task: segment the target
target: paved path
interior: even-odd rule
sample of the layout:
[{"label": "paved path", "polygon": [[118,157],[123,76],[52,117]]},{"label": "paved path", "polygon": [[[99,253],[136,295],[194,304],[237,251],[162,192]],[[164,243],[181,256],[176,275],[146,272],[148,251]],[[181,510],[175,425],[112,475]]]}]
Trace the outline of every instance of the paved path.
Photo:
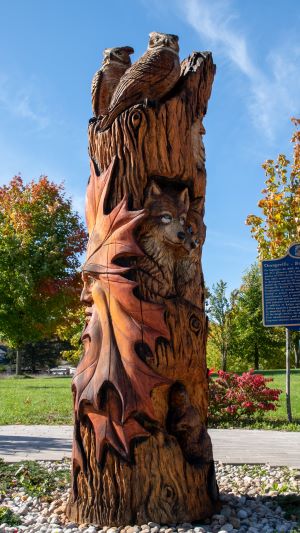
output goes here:
[{"label": "paved path", "polygon": [[[282,432],[272,431],[228,429],[211,429],[209,432],[212,438],[214,453],[214,459],[229,464],[243,464],[268,463],[274,466],[286,465],[300,469],[300,432]],[[5,461],[14,462],[25,460],[58,460],[62,458],[71,456],[72,426],[48,426],[44,425],[26,426],[17,425],[15,426],[0,426],[0,455]]]}]

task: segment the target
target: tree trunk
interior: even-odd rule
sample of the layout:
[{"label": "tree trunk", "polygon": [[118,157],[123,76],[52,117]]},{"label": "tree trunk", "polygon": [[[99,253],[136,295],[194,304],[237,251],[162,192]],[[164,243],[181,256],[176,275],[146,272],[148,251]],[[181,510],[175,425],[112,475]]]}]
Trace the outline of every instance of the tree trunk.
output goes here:
[{"label": "tree trunk", "polygon": [[21,351],[18,347],[16,350],[16,375],[21,375],[22,371],[22,360]]},{"label": "tree trunk", "polygon": [[227,353],[224,349],[221,354],[221,367],[224,372],[228,371],[227,370]]},{"label": "tree trunk", "polygon": [[289,329],[285,327],[286,331],[286,402],[287,418],[289,423],[293,422],[292,421],[291,399],[291,395],[290,378],[291,374],[290,367],[290,357],[291,337],[291,333]]},{"label": "tree trunk", "polygon": [[83,333],[84,353],[73,381],[75,421],[73,447],[72,494],[66,511],[72,520],[107,525],[142,524],[150,520],[164,524],[201,520],[211,515],[218,507],[218,489],[216,484],[211,442],[206,429],[208,393],[206,358],[207,321],[204,309],[204,284],[201,266],[201,251],[206,234],[203,220],[206,179],[202,121],[210,94],[215,70],[210,53],[194,53],[181,64],[181,75],[175,87],[154,106],[134,105],[122,112],[104,132],[100,118],[92,121],[89,128],[89,150],[91,158],[91,176],[87,191],[87,223],[90,235],[86,262],[83,268],[84,289],[81,300],[88,306],[86,327]]},{"label": "tree trunk", "polygon": [[294,334],[293,342],[295,359],[295,368],[300,368],[300,338],[298,333],[296,334]]},{"label": "tree trunk", "polygon": [[255,343],[254,350],[254,369],[257,370],[259,369],[259,352],[258,347]]}]

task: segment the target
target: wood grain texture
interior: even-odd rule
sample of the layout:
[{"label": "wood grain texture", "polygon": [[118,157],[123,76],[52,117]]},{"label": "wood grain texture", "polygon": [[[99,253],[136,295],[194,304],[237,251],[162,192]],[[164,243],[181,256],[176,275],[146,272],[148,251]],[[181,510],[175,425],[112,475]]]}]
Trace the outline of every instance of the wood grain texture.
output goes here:
[{"label": "wood grain texture", "polygon": [[[211,443],[206,428],[208,389],[205,351],[206,347],[207,323],[204,308],[204,285],[201,264],[201,250],[205,238],[204,207],[206,180],[202,122],[210,95],[215,69],[210,53],[194,53],[181,64],[181,77],[168,94],[157,101],[155,106],[134,105],[121,111],[107,130],[102,131],[100,119],[89,125],[89,150],[92,161],[92,170],[87,192],[88,203],[87,220],[90,236],[87,261],[84,268],[84,302],[88,307],[87,333],[83,337],[85,352],[74,379],[75,422],[73,448],[73,489],[67,512],[71,520],[109,525],[142,524],[151,520],[163,524],[199,520],[212,514],[218,507],[218,492],[215,477]],[[124,210],[123,222],[117,225],[123,240],[116,238],[114,252],[106,262],[98,244],[103,241],[103,220],[113,220],[121,204]],[[116,274],[122,278],[125,292],[112,288]],[[113,370],[103,375],[103,363],[113,356]],[[88,384],[82,385],[81,366],[89,376]],[[129,392],[136,390],[136,399],[144,394],[145,402],[134,401]],[[127,233],[123,231],[128,220],[137,220]],[[103,275],[109,277],[109,292],[105,294]],[[103,198],[103,179],[110,174],[107,189]],[[126,343],[116,335],[118,325],[127,339]],[[130,366],[123,364],[130,354]],[[140,315],[136,308],[136,301],[140,306]],[[103,219],[97,224],[98,213]]]}]

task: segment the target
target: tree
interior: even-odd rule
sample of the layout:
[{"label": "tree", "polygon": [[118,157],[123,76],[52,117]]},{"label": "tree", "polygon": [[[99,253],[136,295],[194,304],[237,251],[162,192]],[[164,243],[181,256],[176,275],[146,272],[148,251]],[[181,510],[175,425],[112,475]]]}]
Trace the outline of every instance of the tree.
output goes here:
[{"label": "tree", "polygon": [[276,160],[268,160],[261,166],[264,168],[266,177],[265,187],[262,191],[263,196],[258,205],[262,211],[262,216],[250,214],[246,220],[246,224],[250,226],[252,235],[257,240],[259,259],[274,259],[285,255],[289,246],[300,239],[300,119],[293,118],[292,121],[296,128],[291,140],[293,144],[293,161],[291,162],[281,153]]},{"label": "tree", "polygon": [[83,251],[86,240],[86,233],[77,213],[72,211],[71,201],[65,197],[63,185],[58,185],[48,180],[47,176],[42,176],[37,182],[23,183],[21,177],[15,176],[9,184],[0,188],[0,338],[5,340],[10,347],[17,350],[16,372],[21,373],[20,349],[26,344],[48,338],[55,332],[57,326],[64,317],[67,307],[76,304],[79,285],[79,276],[77,271],[79,264],[79,255]]},{"label": "tree", "polygon": [[210,319],[209,332],[209,344],[217,349],[220,355],[220,363],[222,371],[226,371],[228,355],[233,344],[234,334],[233,312],[235,304],[236,295],[236,291],[233,291],[228,301],[226,294],[227,283],[221,280],[215,285],[213,285],[212,290],[209,294],[209,306],[207,310]]},{"label": "tree", "polygon": [[85,321],[85,316],[84,309],[80,306],[81,307],[68,309],[66,315],[64,322],[57,327],[57,333],[60,339],[67,342],[69,344],[69,348],[65,349],[62,353],[63,357],[68,361],[73,364],[77,365],[82,355],[83,351],[81,341],[81,335],[84,327]]},{"label": "tree", "polygon": [[284,362],[284,339],[279,328],[272,329],[265,328],[262,319],[262,291],[261,274],[258,264],[252,264],[242,279],[242,284],[238,292],[234,316],[235,334],[235,353],[241,355],[239,356],[256,370],[261,366],[265,369],[271,360],[272,367],[276,366],[280,368]]},{"label": "tree", "polygon": [[[23,369],[24,370],[35,373],[39,370],[56,366],[64,352],[62,351],[69,348],[69,344],[67,341],[63,341],[54,336],[53,337],[39,341],[25,344],[19,351],[20,353]],[[16,358],[16,351],[10,348],[9,353],[10,362],[15,364]]]}]

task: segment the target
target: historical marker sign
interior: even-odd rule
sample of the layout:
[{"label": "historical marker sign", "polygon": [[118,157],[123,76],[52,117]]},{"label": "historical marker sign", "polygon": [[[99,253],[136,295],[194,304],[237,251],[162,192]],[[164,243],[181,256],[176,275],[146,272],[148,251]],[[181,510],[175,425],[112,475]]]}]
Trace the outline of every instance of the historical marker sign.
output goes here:
[{"label": "historical marker sign", "polygon": [[290,247],[286,256],[279,259],[262,261],[263,299],[263,321],[265,326],[278,326],[293,327],[300,326],[300,242]]}]

